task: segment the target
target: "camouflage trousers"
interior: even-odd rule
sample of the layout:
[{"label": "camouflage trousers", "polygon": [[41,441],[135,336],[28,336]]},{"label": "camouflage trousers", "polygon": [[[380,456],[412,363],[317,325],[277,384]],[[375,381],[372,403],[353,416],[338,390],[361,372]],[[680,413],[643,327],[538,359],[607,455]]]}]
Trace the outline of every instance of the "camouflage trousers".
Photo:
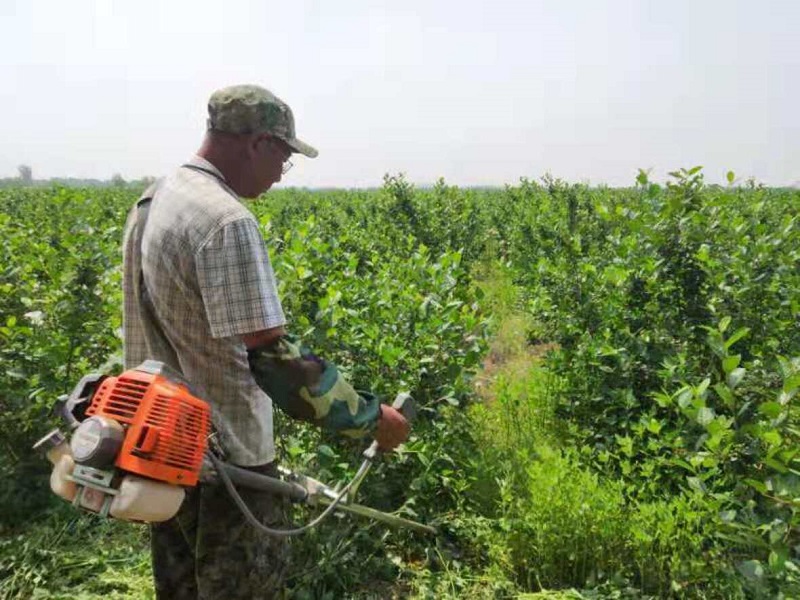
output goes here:
[{"label": "camouflage trousers", "polygon": [[[223,485],[200,484],[189,492],[177,515],[167,522],[151,525],[151,545],[154,577],[157,598],[173,600],[192,599],[212,600],[261,599],[285,598],[284,582],[288,561],[288,545],[286,539],[266,535],[258,531],[247,522]],[[239,492],[256,518],[266,525],[274,527],[287,527],[288,505],[286,499],[268,493],[240,488]],[[275,463],[249,469],[263,474],[277,476]]]}]

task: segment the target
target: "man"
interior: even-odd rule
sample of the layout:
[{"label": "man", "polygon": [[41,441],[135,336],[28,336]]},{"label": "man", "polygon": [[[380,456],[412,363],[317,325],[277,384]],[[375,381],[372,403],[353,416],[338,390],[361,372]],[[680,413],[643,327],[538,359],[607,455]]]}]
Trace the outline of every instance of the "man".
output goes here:
[{"label": "man", "polygon": [[[196,155],[138,203],[127,221],[124,245],[124,351],[126,368],[134,367],[147,358],[159,360],[178,370],[190,383],[195,394],[210,403],[214,428],[228,461],[271,476],[277,474],[272,427],[272,399],[293,415],[336,430],[358,435],[372,433],[384,450],[393,448],[408,436],[408,424],[397,411],[355,391],[339,377],[334,365],[309,353],[288,336],[273,272],[257,221],[238,198],[255,198],[281,180],[295,152],[313,158],[318,151],[296,138],[293,115],[287,104],[265,89],[251,84],[219,89],[209,100],[206,138]],[[153,570],[158,598],[280,598],[287,551],[283,539],[265,536],[249,526],[222,486],[203,484],[190,491],[176,518],[152,527]],[[283,501],[265,493],[240,490],[254,514],[271,527],[285,523]]]}]

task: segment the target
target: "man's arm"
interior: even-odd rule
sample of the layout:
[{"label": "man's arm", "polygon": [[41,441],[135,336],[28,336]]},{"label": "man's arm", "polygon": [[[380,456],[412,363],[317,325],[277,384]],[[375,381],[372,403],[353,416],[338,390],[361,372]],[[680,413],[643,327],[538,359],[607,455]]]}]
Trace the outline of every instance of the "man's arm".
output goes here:
[{"label": "man's arm", "polygon": [[360,437],[374,430],[374,436],[382,450],[391,450],[408,438],[409,426],[403,415],[390,406],[379,403],[378,399],[370,395],[360,394],[343,378],[334,364],[318,357],[287,336],[284,327],[276,327],[240,336],[247,349],[250,367],[257,382],[284,411],[292,417],[311,422],[319,426],[355,437]]},{"label": "man's arm", "polygon": [[382,448],[391,449],[407,437],[408,427],[401,414],[381,406],[377,398],[367,394],[360,395],[342,378],[334,364],[315,356],[291,340],[284,329],[285,321],[272,268],[260,230],[253,216],[248,214],[227,223],[208,237],[195,253],[195,263],[199,285],[212,337],[217,338],[236,336],[247,346],[249,367],[258,385],[288,414],[345,434],[361,436],[373,431]]}]

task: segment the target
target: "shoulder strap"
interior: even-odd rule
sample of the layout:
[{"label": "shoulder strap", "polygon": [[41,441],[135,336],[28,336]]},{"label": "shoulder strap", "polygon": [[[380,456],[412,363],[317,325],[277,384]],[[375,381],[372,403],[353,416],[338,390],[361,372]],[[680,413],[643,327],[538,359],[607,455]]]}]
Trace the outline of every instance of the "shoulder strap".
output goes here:
[{"label": "shoulder strap", "polygon": [[137,271],[134,275],[133,280],[134,292],[139,301],[143,313],[147,318],[151,327],[150,331],[158,338],[158,343],[162,351],[167,352],[171,355],[170,360],[174,365],[178,365],[177,355],[172,345],[160,324],[155,312],[154,306],[150,297],[144,280],[143,265],[143,239],[149,215],[150,208],[161,181],[159,180],[148,187],[136,203],[136,222],[134,242],[139,259],[136,265]]},{"label": "shoulder strap", "polygon": [[195,164],[186,163],[181,166],[183,167],[207,175],[218,182],[222,188],[226,191],[235,199],[239,202],[239,197],[235,192],[228,184],[223,177],[214,171]]},{"label": "shoulder strap", "polygon": [[182,165],[183,168],[187,168],[195,171],[204,173],[210,176],[215,179],[221,183],[224,183],[224,181],[218,174],[211,170],[198,165],[187,163]]},{"label": "shoulder strap", "polygon": [[143,297],[141,292],[145,290],[143,276],[143,255],[142,250],[143,236],[149,214],[149,208],[161,182],[160,180],[150,185],[140,197],[136,204],[136,214],[135,243],[136,251],[140,259],[137,266],[138,272],[134,280],[136,288],[135,292],[140,301]]}]

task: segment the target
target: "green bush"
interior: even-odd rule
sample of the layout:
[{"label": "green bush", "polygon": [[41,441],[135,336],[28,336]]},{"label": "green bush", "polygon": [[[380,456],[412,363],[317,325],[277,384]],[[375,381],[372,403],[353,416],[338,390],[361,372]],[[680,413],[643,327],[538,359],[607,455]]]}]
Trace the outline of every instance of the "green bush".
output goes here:
[{"label": "green bush", "polygon": [[528,462],[524,484],[507,480],[500,481],[502,509],[498,525],[505,536],[509,561],[513,566],[514,579],[526,590],[568,587],[582,587],[601,582],[623,572],[626,565],[627,517],[621,484],[603,480],[596,474],[581,466],[576,456],[542,446],[533,460],[521,452],[514,460]]},{"label": "green bush", "polygon": [[[390,397],[401,387],[412,391],[422,407],[413,437],[391,461],[377,466],[361,493],[365,503],[438,524],[444,533],[436,542],[372,524],[337,518],[296,544],[298,560],[291,584],[298,597],[371,597],[379,590],[398,597],[512,597],[518,591],[576,587],[579,597],[781,597],[798,596],[800,465],[798,412],[794,404],[800,367],[800,240],[797,190],[706,186],[698,168],[678,171],[664,189],[640,173],[635,188],[618,190],[572,185],[551,177],[494,190],[463,190],[440,182],[431,189],[416,189],[400,176],[387,176],[383,189],[370,191],[275,191],[251,205],[264,229],[292,331],[343,366],[355,383]],[[59,502],[47,491],[47,465],[28,450],[49,425],[48,406],[88,371],[116,368],[120,341],[119,247],[125,213],[135,200],[135,191],[47,189],[0,191],[0,481],[3,594],[62,593],[54,574],[87,561],[80,542],[96,543],[90,528],[74,529],[74,547],[52,533],[69,522],[62,511],[46,517]],[[277,415],[280,459],[332,481],[347,477],[362,445],[335,440]],[[129,575],[139,582],[146,549],[139,543],[133,551],[141,562],[76,568],[70,583],[84,594],[126,593],[112,586]],[[127,526],[110,529],[109,553],[125,547]],[[479,398],[474,374],[484,360]],[[50,544],[75,560],[52,554]],[[87,583],[99,577],[109,588]]]}]

